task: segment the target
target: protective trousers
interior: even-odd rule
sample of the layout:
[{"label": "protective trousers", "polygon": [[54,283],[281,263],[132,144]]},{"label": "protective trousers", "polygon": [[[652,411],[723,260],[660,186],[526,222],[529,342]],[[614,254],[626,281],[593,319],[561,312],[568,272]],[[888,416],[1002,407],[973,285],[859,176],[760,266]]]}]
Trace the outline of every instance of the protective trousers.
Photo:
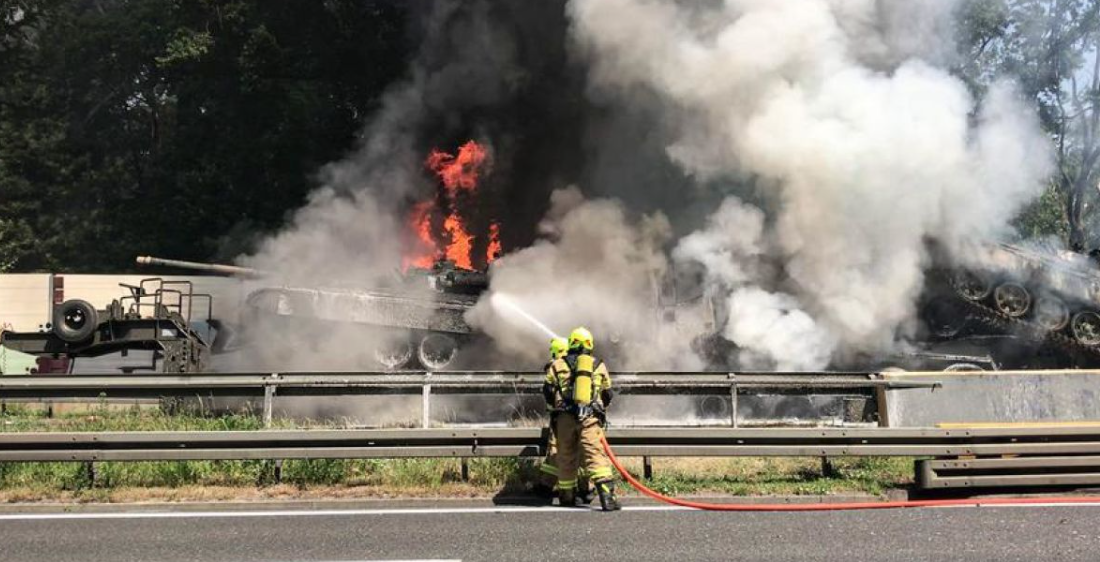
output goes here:
[{"label": "protective trousers", "polygon": [[561,414],[556,417],[555,432],[557,439],[557,456],[558,480],[557,489],[562,490],[571,490],[577,488],[577,475],[582,463],[590,479],[594,482],[610,480],[613,475],[611,463],[602,448],[601,439],[603,431],[598,419],[593,416],[580,420],[573,414]]},{"label": "protective trousers", "polygon": [[547,445],[547,454],[540,467],[540,483],[548,489],[555,487],[559,476],[558,459],[558,449],[556,433],[556,428],[551,427]]}]

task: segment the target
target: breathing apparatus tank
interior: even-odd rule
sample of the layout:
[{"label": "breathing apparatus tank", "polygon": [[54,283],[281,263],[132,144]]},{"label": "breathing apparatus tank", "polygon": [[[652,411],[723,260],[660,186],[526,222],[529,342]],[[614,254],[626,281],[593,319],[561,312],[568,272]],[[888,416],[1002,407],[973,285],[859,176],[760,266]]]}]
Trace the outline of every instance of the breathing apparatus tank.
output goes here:
[{"label": "breathing apparatus tank", "polygon": [[584,354],[576,355],[576,365],[573,375],[573,402],[579,406],[587,406],[591,404],[593,395],[593,384],[594,358],[590,355]]}]

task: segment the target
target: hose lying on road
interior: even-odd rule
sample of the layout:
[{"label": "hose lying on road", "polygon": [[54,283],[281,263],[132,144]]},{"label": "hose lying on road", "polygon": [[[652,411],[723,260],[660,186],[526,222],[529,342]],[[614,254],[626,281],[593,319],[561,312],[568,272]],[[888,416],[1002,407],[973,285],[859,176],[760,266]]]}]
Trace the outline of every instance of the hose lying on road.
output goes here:
[{"label": "hose lying on road", "polygon": [[987,506],[1004,505],[1100,503],[1100,496],[1071,496],[1012,498],[913,500],[834,503],[774,504],[718,504],[697,502],[669,497],[659,493],[647,487],[633,476],[621,463],[612,450],[605,437],[601,437],[602,444],[611,462],[629,484],[644,495],[669,504],[702,510],[719,511],[823,511],[955,506]]}]

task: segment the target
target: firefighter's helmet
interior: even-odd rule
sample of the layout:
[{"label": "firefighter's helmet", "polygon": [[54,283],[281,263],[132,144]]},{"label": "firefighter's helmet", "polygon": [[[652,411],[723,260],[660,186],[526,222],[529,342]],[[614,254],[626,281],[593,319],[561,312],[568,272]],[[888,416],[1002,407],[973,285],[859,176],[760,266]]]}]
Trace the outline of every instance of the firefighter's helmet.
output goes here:
[{"label": "firefighter's helmet", "polygon": [[552,360],[557,359],[563,356],[567,353],[569,346],[567,338],[555,337],[550,342],[550,359]]},{"label": "firefighter's helmet", "polygon": [[568,346],[570,350],[577,350],[592,351],[594,346],[593,337],[590,331],[583,327],[578,327],[571,332],[568,342]]}]

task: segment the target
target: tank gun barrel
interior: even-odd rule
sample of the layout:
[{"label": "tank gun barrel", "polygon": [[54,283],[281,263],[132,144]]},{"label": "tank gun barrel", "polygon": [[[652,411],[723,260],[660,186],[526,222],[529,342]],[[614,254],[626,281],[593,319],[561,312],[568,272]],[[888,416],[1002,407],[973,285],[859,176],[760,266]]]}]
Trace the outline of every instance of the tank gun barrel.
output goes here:
[{"label": "tank gun barrel", "polygon": [[213,264],[167,259],[150,256],[137,256],[136,264],[150,266],[163,266],[196,271],[200,271],[246,278],[258,278],[270,275],[263,271],[251,268],[222,264]]}]

